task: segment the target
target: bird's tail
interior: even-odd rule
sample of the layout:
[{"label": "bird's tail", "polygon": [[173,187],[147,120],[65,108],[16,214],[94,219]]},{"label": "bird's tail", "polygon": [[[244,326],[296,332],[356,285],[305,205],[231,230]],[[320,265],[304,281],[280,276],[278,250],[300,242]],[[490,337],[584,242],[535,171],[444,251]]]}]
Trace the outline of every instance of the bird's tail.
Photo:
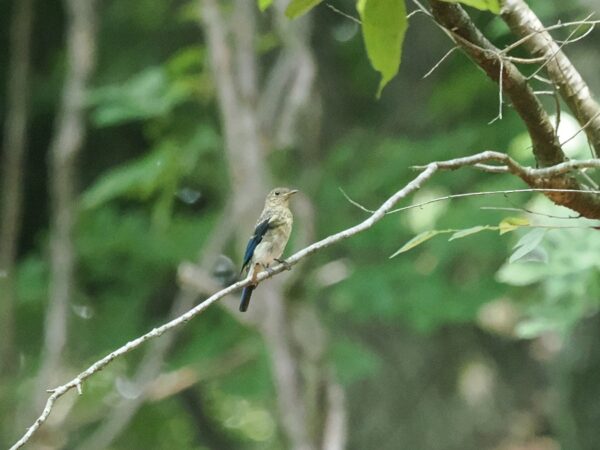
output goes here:
[{"label": "bird's tail", "polygon": [[239,311],[244,313],[247,309],[249,305],[250,300],[253,290],[257,287],[254,285],[250,285],[243,288],[240,302]]}]

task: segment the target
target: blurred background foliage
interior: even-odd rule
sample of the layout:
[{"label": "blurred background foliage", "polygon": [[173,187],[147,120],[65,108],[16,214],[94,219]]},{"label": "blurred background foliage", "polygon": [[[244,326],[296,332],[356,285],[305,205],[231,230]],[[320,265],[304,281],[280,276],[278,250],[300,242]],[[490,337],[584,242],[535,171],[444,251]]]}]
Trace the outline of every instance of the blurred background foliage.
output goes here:
[{"label": "blurred background foliage", "polygon": [[[348,397],[348,449],[597,449],[600,444],[597,371],[600,364],[599,300],[600,238],[590,222],[481,207],[521,208],[552,215],[570,215],[531,194],[457,199],[393,214],[368,231],[309,257],[288,295],[290,303],[312,302],[324,321],[331,344],[327,354]],[[230,194],[219,119],[204,40],[198,22],[196,0],[122,2],[106,0],[100,4],[99,64],[88,99],[90,129],[79,164],[80,199],[76,236],[77,282],[67,360],[74,374],[118,346],[165,321],[176,290],[176,268],[181,261],[195,259]],[[414,176],[411,166],[470,154],[485,149],[508,150],[525,165],[531,163],[522,124],[507,106],[504,119],[488,125],[497,113],[497,89],[458,51],[425,80],[421,78],[451,46],[445,37],[421,14],[410,19],[400,73],[375,100],[379,76],[369,67],[357,24],[323,5],[311,12],[314,23],[312,46],[318,66],[317,87],[324,111],[316,148],[297,146],[275,149],[267,160],[278,182],[300,188],[315,206],[317,238],[323,237],[361,221],[367,214],[347,201],[339,188],[367,208],[373,208]],[[191,371],[191,387],[174,395],[153,394],[110,449],[286,448],[279,429],[267,349],[254,331],[243,326],[226,310],[214,308],[182,329],[163,372]],[[48,285],[48,236],[47,151],[64,71],[64,12],[60,1],[35,2],[29,140],[25,176],[25,210],[18,248],[16,332],[19,358],[18,375],[3,379],[0,395],[26,399],[38,367]],[[136,396],[128,379],[142,356],[139,351],[122,358],[88,381],[63,426],[66,437],[55,448],[78,448],[118,397]],[[527,255],[511,263],[512,248],[529,228],[502,235],[488,231],[450,242],[442,235],[392,259],[387,258],[415,235],[426,230],[492,225],[517,214],[549,229],[528,238],[536,241]],[[413,198],[414,203],[454,193],[521,188],[518,180],[466,170],[438,175]],[[546,24],[583,17],[600,6],[591,0],[571,2],[532,0],[530,4]],[[597,94],[600,35],[597,31],[567,50]],[[501,47],[511,39],[503,24],[491,14],[469,10],[483,31]],[[8,31],[12,2],[0,3],[0,85],[6,85]],[[269,9],[261,17],[261,35],[255,50],[269,62],[281,44],[268,25]],[[4,447],[20,433],[7,419],[16,407],[2,400],[0,445]],[[355,16],[353,1],[337,0],[330,3]],[[5,91],[0,92],[0,118],[5,119]],[[234,262],[241,256],[230,248]],[[585,140],[576,151],[587,151]]]}]

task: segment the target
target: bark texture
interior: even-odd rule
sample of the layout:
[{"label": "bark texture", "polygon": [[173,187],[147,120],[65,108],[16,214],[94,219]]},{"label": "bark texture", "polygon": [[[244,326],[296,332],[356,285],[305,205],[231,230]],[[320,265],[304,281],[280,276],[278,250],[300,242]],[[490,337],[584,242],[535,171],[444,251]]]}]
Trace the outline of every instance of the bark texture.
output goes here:
[{"label": "bark texture", "polygon": [[563,99],[584,130],[597,156],[600,149],[600,106],[594,98],[587,84],[551,35],[546,31],[541,21],[523,0],[504,0],[502,5],[501,16],[516,36],[527,38],[522,44],[533,56],[542,57],[546,60],[545,69]]}]

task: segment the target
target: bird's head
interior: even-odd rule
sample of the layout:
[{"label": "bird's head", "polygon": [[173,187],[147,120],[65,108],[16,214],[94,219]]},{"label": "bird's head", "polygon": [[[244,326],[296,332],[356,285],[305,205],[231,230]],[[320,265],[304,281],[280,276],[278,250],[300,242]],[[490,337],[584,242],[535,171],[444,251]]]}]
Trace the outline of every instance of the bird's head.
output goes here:
[{"label": "bird's head", "polygon": [[279,187],[274,189],[267,195],[266,200],[266,205],[271,207],[276,206],[287,206],[289,202],[290,197],[294,194],[298,192],[298,190],[283,187]]}]

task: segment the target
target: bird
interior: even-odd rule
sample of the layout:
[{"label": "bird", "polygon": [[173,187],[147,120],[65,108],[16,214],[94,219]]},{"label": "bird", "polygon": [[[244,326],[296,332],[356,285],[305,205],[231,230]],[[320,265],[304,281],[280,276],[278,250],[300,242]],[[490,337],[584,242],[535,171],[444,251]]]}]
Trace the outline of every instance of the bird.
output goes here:
[{"label": "bird", "polygon": [[268,270],[273,262],[278,262],[289,267],[285,261],[280,259],[291,233],[293,221],[293,216],[289,206],[290,197],[298,192],[298,190],[283,187],[279,187],[270,191],[266,197],[264,207],[255,226],[254,233],[248,242],[244,255],[241,273],[245,271],[252,276],[252,283],[244,288],[241,296],[239,309],[242,313],[247,310],[253,290],[257,287],[256,278],[260,269]]}]

